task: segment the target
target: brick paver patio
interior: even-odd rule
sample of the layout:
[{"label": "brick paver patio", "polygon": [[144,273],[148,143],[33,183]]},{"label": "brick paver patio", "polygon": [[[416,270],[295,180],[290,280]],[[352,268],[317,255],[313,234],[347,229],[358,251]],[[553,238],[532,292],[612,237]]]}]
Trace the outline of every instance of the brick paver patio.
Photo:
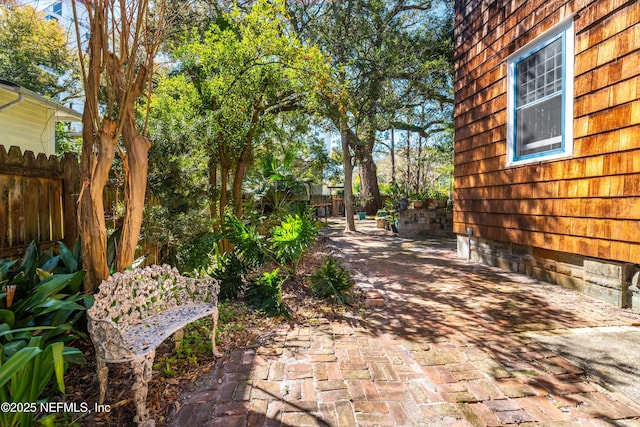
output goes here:
[{"label": "brick paver patio", "polygon": [[640,405],[618,392],[608,390],[586,377],[580,369],[527,337],[526,332],[615,325],[640,325],[640,316],[574,292],[514,274],[457,259],[453,242],[402,240],[372,226],[372,221],[359,221],[360,234],[343,234],[335,224],[326,234],[354,275],[359,286],[372,297],[364,318],[346,318],[335,321],[320,319],[305,325],[273,331],[273,337],[263,346],[236,352],[218,362],[213,370],[199,378],[199,388],[185,397],[172,425],[181,426],[490,426],[508,425],[555,426],[640,426]]}]

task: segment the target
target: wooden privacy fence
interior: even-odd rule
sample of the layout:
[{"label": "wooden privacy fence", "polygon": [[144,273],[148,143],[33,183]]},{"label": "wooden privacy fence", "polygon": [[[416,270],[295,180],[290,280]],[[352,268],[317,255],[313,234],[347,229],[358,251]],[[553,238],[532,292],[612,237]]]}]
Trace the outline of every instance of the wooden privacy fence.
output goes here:
[{"label": "wooden privacy fence", "polygon": [[38,241],[43,247],[47,247],[61,240],[71,246],[77,237],[76,203],[79,190],[79,168],[77,158],[72,154],[66,154],[62,160],[53,155],[48,157],[44,154],[35,155],[30,150],[22,154],[19,147],[13,146],[7,152],[4,146],[0,145],[0,257],[18,257],[32,240]]}]

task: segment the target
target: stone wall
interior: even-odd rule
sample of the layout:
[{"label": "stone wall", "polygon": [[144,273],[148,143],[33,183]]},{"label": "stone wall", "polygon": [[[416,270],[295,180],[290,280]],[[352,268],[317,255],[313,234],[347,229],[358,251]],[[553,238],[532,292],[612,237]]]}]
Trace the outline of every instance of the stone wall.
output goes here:
[{"label": "stone wall", "polygon": [[403,237],[430,236],[449,236],[453,237],[453,213],[451,207],[442,207],[430,206],[426,208],[415,209],[409,209],[399,212],[398,217],[398,234]]},{"label": "stone wall", "polygon": [[634,288],[628,289],[632,284],[632,279],[640,270],[638,266],[634,264],[587,257],[578,255],[542,249],[524,245],[494,241],[481,238],[458,235],[457,240],[458,257],[468,259],[472,262],[479,262],[512,271],[522,273],[540,280],[576,290],[584,294],[613,304],[619,307],[630,307],[636,310],[640,310],[640,298],[634,298]]}]

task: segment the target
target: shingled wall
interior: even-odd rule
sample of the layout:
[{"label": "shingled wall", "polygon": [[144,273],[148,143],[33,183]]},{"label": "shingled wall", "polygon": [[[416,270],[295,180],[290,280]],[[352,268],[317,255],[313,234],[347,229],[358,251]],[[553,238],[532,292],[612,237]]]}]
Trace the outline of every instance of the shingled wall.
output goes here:
[{"label": "shingled wall", "polygon": [[[634,265],[640,262],[640,2],[619,0],[547,0],[507,1],[456,0],[455,149],[455,197],[454,230],[459,236],[459,250],[462,256],[473,255],[476,259],[522,271],[553,282],[562,283],[569,277],[569,285],[620,305],[628,300],[625,289]],[[574,79],[574,148],[572,158],[507,167],[506,150],[507,89],[506,58],[570,15],[574,18],[575,38]],[[594,282],[609,282],[588,278],[585,260],[620,267],[621,275],[611,295],[604,295]],[[582,271],[575,277],[564,274],[569,270]],[[471,248],[468,247],[467,230],[472,231]]]}]

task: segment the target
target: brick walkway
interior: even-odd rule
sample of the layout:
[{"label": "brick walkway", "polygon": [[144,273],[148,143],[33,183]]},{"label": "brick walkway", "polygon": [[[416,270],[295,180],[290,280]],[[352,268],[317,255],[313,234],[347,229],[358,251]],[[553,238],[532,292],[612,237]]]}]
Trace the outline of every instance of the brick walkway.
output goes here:
[{"label": "brick walkway", "polygon": [[306,325],[273,331],[273,339],[261,347],[235,352],[217,363],[214,369],[200,377],[198,390],[186,395],[172,426],[492,426],[518,424],[536,426],[640,426],[640,406],[627,397],[589,381],[580,369],[528,338],[525,332],[587,327],[640,324],[640,316],[564,289],[514,274],[456,259],[454,243],[441,241],[423,242],[402,240],[372,226],[372,221],[359,221],[360,234],[343,234],[335,224],[328,233],[330,241],[353,273],[358,285],[373,298],[363,317],[329,322],[321,318]]}]

